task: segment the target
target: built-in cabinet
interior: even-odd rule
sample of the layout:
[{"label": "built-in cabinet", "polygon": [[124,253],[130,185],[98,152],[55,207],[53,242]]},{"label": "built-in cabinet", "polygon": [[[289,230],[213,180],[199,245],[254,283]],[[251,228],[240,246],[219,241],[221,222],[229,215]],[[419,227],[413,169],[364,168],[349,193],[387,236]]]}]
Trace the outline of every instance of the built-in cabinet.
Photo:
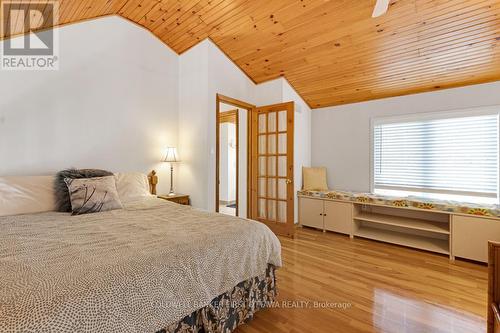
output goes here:
[{"label": "built-in cabinet", "polygon": [[313,227],[319,229],[324,230],[324,216],[323,218],[324,210],[324,200],[320,200],[308,198],[299,198],[299,223],[305,226]]},{"label": "built-in cabinet", "polygon": [[487,241],[500,241],[500,220],[490,217],[479,217],[456,214],[452,212],[434,211],[404,207],[397,207],[366,203],[361,203],[322,198],[299,196],[299,223],[303,226],[311,227],[326,231],[331,231],[349,235],[351,237],[361,237],[439,253],[449,255],[450,259],[457,257],[483,262],[487,262]]},{"label": "built-in cabinet", "polygon": [[302,225],[312,227],[326,231],[327,230],[350,235],[352,232],[352,205],[348,203],[333,201],[328,201],[312,198],[301,198],[299,205],[299,219]]},{"label": "built-in cabinet", "polygon": [[348,203],[331,201],[326,201],[324,204],[324,229],[330,231],[351,235],[353,226],[352,221],[352,205]]},{"label": "built-in cabinet", "polygon": [[487,243],[489,240],[494,241],[500,241],[500,221],[495,219],[489,219],[470,216],[452,215],[452,230],[453,234],[452,251],[454,256],[478,261],[487,262],[488,258],[488,250]]}]

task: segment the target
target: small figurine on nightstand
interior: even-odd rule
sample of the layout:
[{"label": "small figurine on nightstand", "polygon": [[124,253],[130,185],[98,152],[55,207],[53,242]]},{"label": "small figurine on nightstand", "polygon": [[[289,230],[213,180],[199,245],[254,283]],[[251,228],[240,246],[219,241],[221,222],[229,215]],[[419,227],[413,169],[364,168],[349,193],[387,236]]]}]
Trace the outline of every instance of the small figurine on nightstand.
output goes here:
[{"label": "small figurine on nightstand", "polygon": [[156,176],[156,171],[154,170],[152,170],[148,177],[150,188],[150,193],[154,195],[158,194],[157,193],[156,187],[158,183],[158,176]]}]

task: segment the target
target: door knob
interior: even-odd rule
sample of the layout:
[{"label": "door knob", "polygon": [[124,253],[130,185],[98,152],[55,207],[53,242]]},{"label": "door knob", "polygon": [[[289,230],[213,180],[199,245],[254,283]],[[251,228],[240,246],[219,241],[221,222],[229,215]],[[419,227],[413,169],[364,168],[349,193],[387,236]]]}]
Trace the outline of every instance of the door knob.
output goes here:
[{"label": "door knob", "polygon": [[291,184],[292,182],[292,180],[288,179],[286,180],[286,184]]}]

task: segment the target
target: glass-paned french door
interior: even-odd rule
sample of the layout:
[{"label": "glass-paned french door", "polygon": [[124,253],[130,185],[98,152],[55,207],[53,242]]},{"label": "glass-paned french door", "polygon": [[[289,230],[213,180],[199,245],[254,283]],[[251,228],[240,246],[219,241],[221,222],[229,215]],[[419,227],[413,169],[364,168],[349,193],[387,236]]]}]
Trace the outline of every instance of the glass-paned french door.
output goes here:
[{"label": "glass-paned french door", "polygon": [[277,234],[286,235],[293,235],[294,221],[293,156],[293,148],[294,106],[293,102],[255,108],[252,117],[252,218],[265,223]]}]

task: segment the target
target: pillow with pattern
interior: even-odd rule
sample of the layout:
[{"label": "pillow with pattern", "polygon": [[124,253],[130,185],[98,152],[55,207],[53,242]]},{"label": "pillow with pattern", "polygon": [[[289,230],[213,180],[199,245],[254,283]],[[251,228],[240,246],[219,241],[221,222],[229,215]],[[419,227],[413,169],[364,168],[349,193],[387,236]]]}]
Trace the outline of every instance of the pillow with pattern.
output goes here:
[{"label": "pillow with pattern", "polygon": [[67,185],[65,181],[66,178],[70,178],[74,179],[79,178],[90,178],[97,177],[112,176],[113,173],[105,170],[95,169],[76,169],[75,168],[63,170],[58,172],[55,178],[55,186],[56,206],[58,211],[63,212],[71,212],[71,204]]},{"label": "pillow with pattern", "polygon": [[118,195],[114,176],[104,176],[106,177],[83,178],[78,179],[66,178],[64,180],[67,185],[69,192],[72,210],[72,215],[77,215],[108,211],[123,208]]}]

